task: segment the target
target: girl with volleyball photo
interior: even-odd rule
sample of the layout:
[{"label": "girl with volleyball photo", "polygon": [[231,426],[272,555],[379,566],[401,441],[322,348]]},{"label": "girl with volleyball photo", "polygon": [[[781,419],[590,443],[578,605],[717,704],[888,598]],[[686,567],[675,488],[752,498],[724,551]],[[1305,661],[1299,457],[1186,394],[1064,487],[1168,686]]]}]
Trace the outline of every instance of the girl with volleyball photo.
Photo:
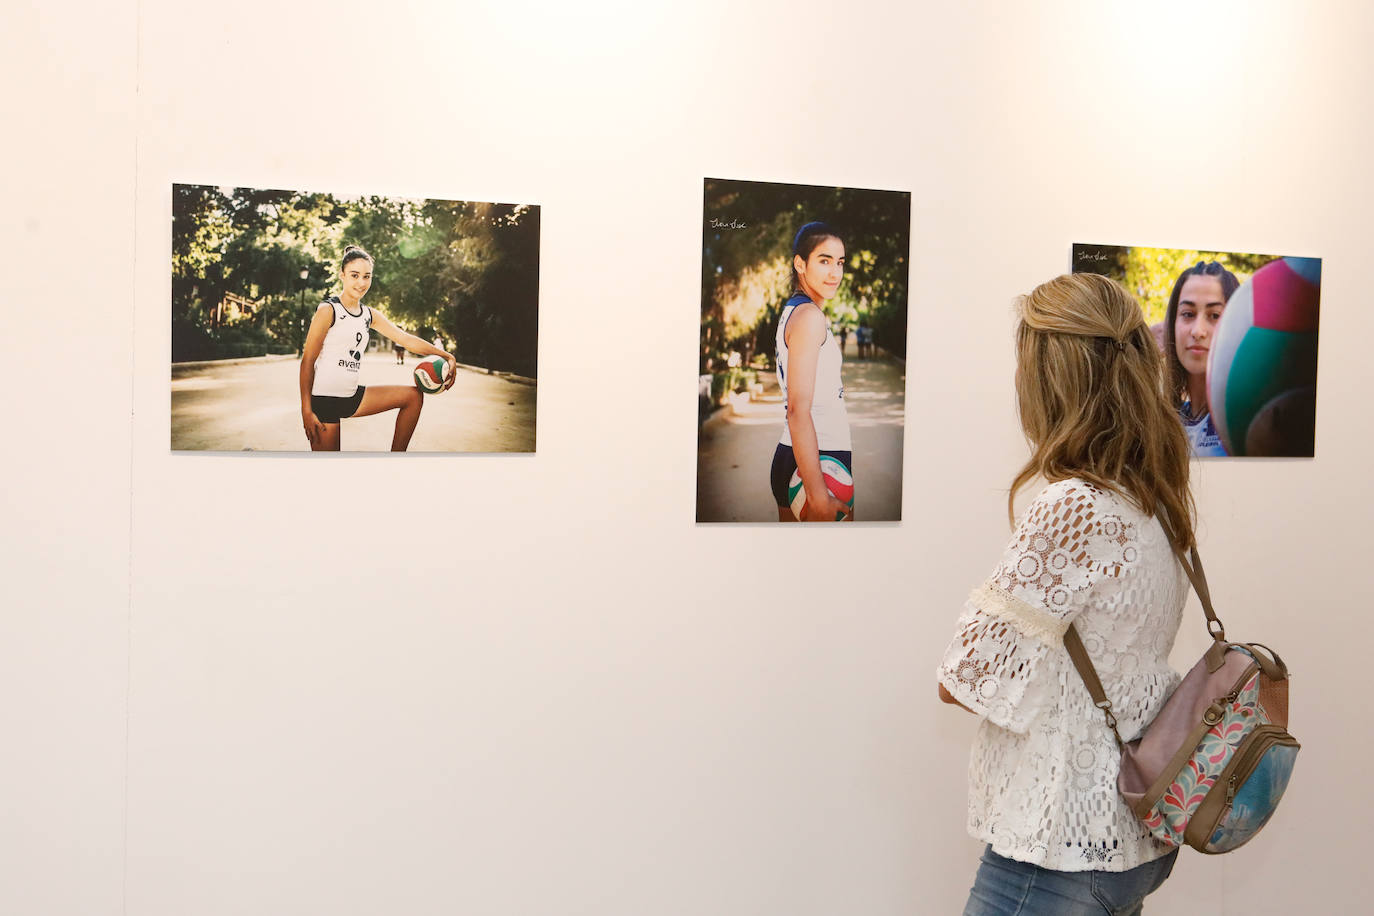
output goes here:
[{"label": "girl with volleyball photo", "polygon": [[1073,247],[1073,270],[1110,276],[1137,295],[1155,330],[1164,356],[1165,383],[1178,412],[1194,457],[1312,457],[1315,453],[1316,372],[1320,306],[1321,258],[1269,254],[1075,243]]},{"label": "girl with volleyball photo", "polygon": [[398,411],[391,451],[405,451],[416,428],[423,404],[423,395],[416,387],[396,385],[366,386],[359,384],[359,370],[372,327],[397,345],[421,355],[442,357],[448,364],[448,376],[442,391],[454,384],[456,361],[455,356],[395,326],[383,314],[361,303],[371,285],[374,265],[372,257],[359,246],[346,246],[340,270],[341,292],[323,301],[312,319],[302,352],[299,377],[302,421],[312,451],[339,451],[341,444],[340,420],[350,417],[363,417],[394,409]]},{"label": "girl with volleyball photo", "polygon": [[1209,411],[1207,392],[1207,374],[1208,358],[1217,327],[1229,299],[1241,284],[1236,276],[1216,261],[1198,262],[1181,273],[1173,286],[1165,318],[1165,357],[1169,389],[1181,400],[1178,409],[1192,453],[1200,458],[1228,455]]},{"label": "girl with volleyball photo", "polygon": [[1137,300],[1115,281],[1091,272],[1049,280],[1021,299],[1016,339],[1015,387],[1021,426],[1032,454],[1011,482],[1008,504],[1025,484],[1040,478],[1047,485],[1028,506],[992,575],[971,593],[938,669],[939,698],[982,717],[968,765],[968,833],[987,843],[963,915],[1135,913],[1169,875],[1179,851],[1150,836],[1117,790],[1121,755],[1112,730],[1074,670],[1064,639],[1072,623],[1114,703],[1116,729],[1123,741],[1133,740],[1152,721],[1180,680],[1168,663],[1188,592],[1167,531],[1185,551],[1195,542],[1188,448],[1157,344]]},{"label": "girl with volleyball photo", "polygon": [[[786,403],[786,423],[772,460],[770,479],[780,521],[824,521],[853,520],[852,447],[841,374],[843,356],[821,305],[835,296],[844,275],[845,245],[836,231],[823,222],[809,222],[796,233],[792,246],[793,293],[780,313],[776,335],[776,372]],[[848,498],[842,500],[834,493],[837,489]],[[805,499],[797,513],[798,497]]]}]

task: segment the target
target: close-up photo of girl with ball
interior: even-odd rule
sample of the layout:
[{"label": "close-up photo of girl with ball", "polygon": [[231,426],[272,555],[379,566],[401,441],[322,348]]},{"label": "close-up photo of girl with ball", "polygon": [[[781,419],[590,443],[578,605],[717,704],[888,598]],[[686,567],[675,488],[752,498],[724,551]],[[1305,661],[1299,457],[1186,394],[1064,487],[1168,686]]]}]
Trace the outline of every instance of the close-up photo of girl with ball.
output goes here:
[{"label": "close-up photo of girl with ball", "polygon": [[1315,422],[1321,259],[1175,249],[1076,244],[1073,248],[1073,271],[1103,274],[1122,283],[1139,301],[1164,355],[1170,392],[1194,457],[1313,457],[1315,453]]}]

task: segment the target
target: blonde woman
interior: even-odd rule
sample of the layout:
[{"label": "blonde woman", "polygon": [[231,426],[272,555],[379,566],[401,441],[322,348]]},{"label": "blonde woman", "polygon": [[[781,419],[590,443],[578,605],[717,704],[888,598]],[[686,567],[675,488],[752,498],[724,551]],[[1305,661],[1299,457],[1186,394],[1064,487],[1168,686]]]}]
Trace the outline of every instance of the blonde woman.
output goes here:
[{"label": "blonde woman", "polygon": [[972,591],[938,671],[940,697],[981,717],[969,765],[969,832],[987,843],[964,914],[1139,914],[1143,899],[1167,878],[1178,851],[1152,839],[1118,795],[1119,750],[1100,710],[1095,708],[1063,645],[1063,633],[1072,621],[1103,681],[1123,740],[1133,740],[1152,719],[1180,679],[1167,662],[1179,624],[1187,584],[1160,521],[1167,518],[1185,550],[1192,543],[1194,509],[1189,487],[1189,452],[1158,348],[1137,302],[1117,283],[1101,276],[1077,273],[1049,281],[1022,298],[1016,338],[1019,417],[1032,454],[1012,481],[1008,509],[1020,489],[1037,478],[1046,484],[1025,512],[991,577]]}]

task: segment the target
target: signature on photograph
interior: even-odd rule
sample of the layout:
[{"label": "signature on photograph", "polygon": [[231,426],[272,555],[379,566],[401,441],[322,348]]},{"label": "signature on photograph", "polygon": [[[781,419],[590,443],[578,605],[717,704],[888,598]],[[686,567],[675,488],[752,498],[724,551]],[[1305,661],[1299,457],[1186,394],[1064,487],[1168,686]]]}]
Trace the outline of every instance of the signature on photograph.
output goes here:
[{"label": "signature on photograph", "polygon": [[716,218],[710,218],[709,223],[711,228],[720,229],[720,228],[729,229],[742,229],[747,228],[747,224],[739,220],[731,220],[727,221]]},{"label": "signature on photograph", "polygon": [[1106,261],[1108,257],[1107,253],[1099,251],[1095,252],[1083,252],[1079,255],[1082,260],[1097,261]]}]

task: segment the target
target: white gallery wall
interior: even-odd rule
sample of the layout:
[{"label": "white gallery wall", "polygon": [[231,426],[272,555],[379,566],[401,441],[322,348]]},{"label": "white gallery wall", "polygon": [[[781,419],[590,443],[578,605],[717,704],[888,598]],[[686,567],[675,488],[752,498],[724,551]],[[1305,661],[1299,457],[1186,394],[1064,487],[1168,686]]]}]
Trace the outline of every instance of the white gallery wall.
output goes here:
[{"label": "white gallery wall", "polygon": [[[1006,486],[1025,455],[1012,401],[1012,298],[1066,268],[1072,241],[1313,255],[1324,259],[1316,458],[1195,463],[1202,551],[1229,635],[1273,644],[1294,670],[1292,729],[1305,744],[1288,797],[1270,828],[1244,850],[1215,860],[1186,851],[1151,912],[1364,912],[1368,904],[1366,656],[1373,632],[1364,575],[1371,518],[1371,215],[1374,211],[1374,12],[1350,3],[695,3],[260,3],[206,6],[127,0],[102,6],[18,5],[0,62],[17,114],[5,154],[7,338],[0,655],[0,912],[23,914],[942,914],[960,911],[981,846],[964,833],[965,762],[976,721],[936,701],[933,673],[966,593],[992,570],[1007,537]],[[540,203],[542,222],[537,454],[527,456],[170,454],[167,410],[172,182]],[[911,190],[913,218],[903,523],[832,528],[693,525],[702,178],[708,176]],[[1186,612],[1175,664],[1188,666],[1205,641],[1196,604]]]}]

